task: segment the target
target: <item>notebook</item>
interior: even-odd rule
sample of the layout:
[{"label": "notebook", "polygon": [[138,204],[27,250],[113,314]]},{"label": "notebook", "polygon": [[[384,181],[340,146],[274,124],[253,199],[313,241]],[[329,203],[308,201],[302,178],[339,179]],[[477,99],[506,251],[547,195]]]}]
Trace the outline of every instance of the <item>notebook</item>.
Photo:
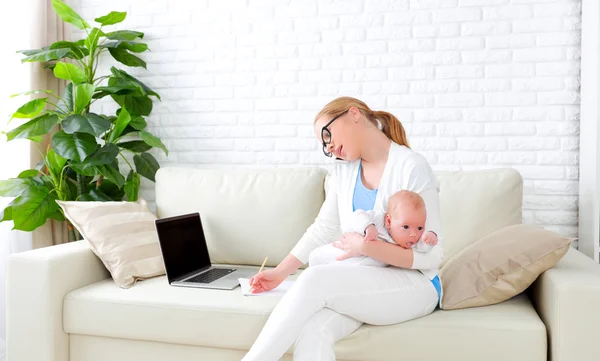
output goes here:
[{"label": "notebook", "polygon": [[279,286],[272,290],[255,294],[250,292],[250,288],[249,279],[245,278],[237,278],[240,284],[242,295],[247,296],[283,296],[293,285],[295,281],[287,280],[283,281]]}]

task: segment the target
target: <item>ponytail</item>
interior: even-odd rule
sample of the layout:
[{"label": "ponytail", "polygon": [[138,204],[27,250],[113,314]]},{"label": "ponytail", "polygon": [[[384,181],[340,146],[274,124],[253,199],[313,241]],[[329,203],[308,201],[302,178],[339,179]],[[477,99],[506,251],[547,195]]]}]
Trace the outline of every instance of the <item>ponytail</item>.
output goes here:
[{"label": "ponytail", "polygon": [[382,111],[372,111],[372,117],[380,121],[382,125],[382,130],[386,136],[397,144],[407,146],[405,147],[410,148],[409,144],[407,139],[405,130],[401,122],[392,114],[388,112]]},{"label": "ponytail", "polygon": [[327,115],[331,117],[338,115],[347,110],[353,106],[359,109],[366,118],[377,127],[377,120],[381,121],[383,133],[390,139],[396,143],[410,148],[406,135],[405,129],[400,121],[393,114],[383,111],[373,111],[363,102],[355,98],[349,97],[339,97],[330,102],[319,112],[315,118],[315,123],[322,115]]}]

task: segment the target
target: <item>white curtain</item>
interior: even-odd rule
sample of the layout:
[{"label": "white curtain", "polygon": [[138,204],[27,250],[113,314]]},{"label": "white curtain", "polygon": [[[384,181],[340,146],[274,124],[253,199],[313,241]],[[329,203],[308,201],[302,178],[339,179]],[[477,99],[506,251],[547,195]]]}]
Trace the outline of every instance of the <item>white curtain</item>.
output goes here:
[{"label": "white curtain", "polygon": [[[5,131],[23,123],[23,120],[15,119],[7,124],[11,114],[21,105],[32,98],[24,96],[10,98],[11,94],[37,89],[48,89],[59,90],[58,85],[38,63],[21,63],[22,54],[16,54],[16,50],[40,48],[62,38],[62,27],[51,7],[51,0],[22,0],[11,2],[0,14],[0,36],[2,40],[0,48],[0,68],[2,72],[2,81],[0,81],[0,129]],[[47,237],[43,233],[48,225],[33,233],[29,232],[13,231],[13,222],[1,222],[0,227],[0,360],[4,359],[4,349],[6,334],[5,294],[6,286],[6,266],[8,257],[13,253],[29,250],[40,246],[36,238],[48,238],[49,245],[53,243],[51,231]],[[41,158],[33,144],[27,140],[14,140],[7,143],[5,135],[0,135],[0,180],[15,177],[22,171],[33,168]],[[0,211],[15,198],[0,197]],[[45,144],[40,144],[41,150],[45,149]]]}]

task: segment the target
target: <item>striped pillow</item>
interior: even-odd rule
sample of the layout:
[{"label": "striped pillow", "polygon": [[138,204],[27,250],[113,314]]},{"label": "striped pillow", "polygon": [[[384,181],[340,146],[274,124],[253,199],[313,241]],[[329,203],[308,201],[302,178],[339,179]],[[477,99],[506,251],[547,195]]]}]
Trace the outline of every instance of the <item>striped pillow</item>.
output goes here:
[{"label": "striped pillow", "polygon": [[113,279],[117,285],[123,288],[131,288],[137,280],[141,280],[165,274],[165,270],[154,223],[156,216],[149,211],[146,201],[140,198],[137,202],[100,202],[56,201],[63,210],[66,217],[80,233],[111,274]]}]

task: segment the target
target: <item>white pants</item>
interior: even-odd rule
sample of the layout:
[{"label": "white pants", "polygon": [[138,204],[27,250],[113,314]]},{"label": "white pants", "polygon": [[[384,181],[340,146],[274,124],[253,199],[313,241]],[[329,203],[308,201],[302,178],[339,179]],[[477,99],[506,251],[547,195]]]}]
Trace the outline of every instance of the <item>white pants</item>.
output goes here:
[{"label": "white pants", "polygon": [[375,325],[390,325],[425,316],[433,311],[438,303],[438,296],[434,286],[428,278],[418,271],[393,267],[375,267],[334,262],[322,265],[311,265],[298,278],[295,284],[282,298],[271,314],[264,327],[251,348],[242,361],[278,361],[294,343],[294,361],[336,361],[333,347],[336,342],[355,331],[364,323]]}]

